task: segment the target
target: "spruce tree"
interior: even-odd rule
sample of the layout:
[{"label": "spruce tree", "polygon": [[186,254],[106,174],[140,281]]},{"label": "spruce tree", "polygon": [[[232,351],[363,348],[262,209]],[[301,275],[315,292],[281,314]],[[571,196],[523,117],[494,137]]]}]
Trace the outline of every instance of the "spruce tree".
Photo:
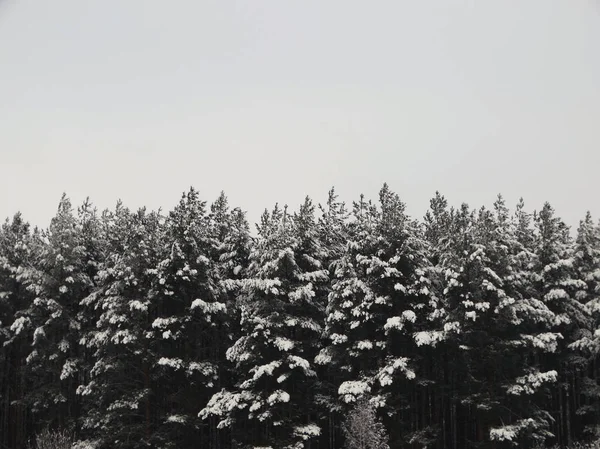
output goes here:
[{"label": "spruce tree", "polygon": [[0,446],[11,447],[24,447],[27,436],[27,404],[25,400],[30,383],[26,368],[26,357],[29,351],[30,320],[21,313],[27,309],[34,296],[27,288],[27,281],[36,252],[37,247],[34,243],[29,224],[25,222],[20,213],[8,220],[0,226]]},{"label": "spruce tree", "polygon": [[122,251],[112,253],[97,276],[98,288],[85,302],[100,312],[95,328],[88,333],[82,343],[92,351],[95,362],[91,370],[88,382],[79,386],[77,391],[88,405],[82,435],[87,443],[99,448],[130,448],[153,447],[157,423],[156,411],[153,405],[157,388],[155,381],[156,376],[155,355],[152,345],[153,341],[152,324],[156,315],[153,286],[155,268],[160,260],[160,243],[164,241],[162,215],[154,212],[148,213],[144,208],[133,214],[119,204],[112,217],[110,226]]},{"label": "spruce tree", "polygon": [[535,237],[535,249],[536,261],[534,269],[534,282],[539,298],[548,308],[552,315],[546,324],[549,332],[554,332],[558,337],[557,350],[540,356],[540,367],[543,372],[558,371],[558,388],[552,394],[554,418],[553,432],[560,444],[571,444],[572,440],[571,422],[575,411],[571,405],[572,389],[571,385],[572,375],[582,367],[578,358],[573,359],[566,347],[577,339],[577,328],[585,328],[589,326],[589,317],[582,303],[576,300],[582,290],[586,289],[587,284],[579,279],[575,271],[571,248],[571,241],[567,227],[561,219],[555,215],[554,210],[549,203],[545,203],[542,209],[535,217],[536,232]]},{"label": "spruce tree", "polygon": [[160,387],[157,417],[159,424],[156,434],[156,443],[163,447],[193,447],[198,444],[215,444],[218,438],[215,426],[210,426],[206,431],[202,431],[202,423],[198,416],[199,405],[207,403],[219,384],[222,359],[228,343],[228,311],[225,297],[219,286],[218,260],[217,253],[228,232],[227,219],[229,213],[224,195],[220,197],[221,205],[216,215],[214,204],[212,226],[206,213],[205,202],[200,200],[197,190],[192,189],[184,195],[179,204],[169,215],[166,225],[166,234],[163,242],[165,257],[152,272],[154,279],[152,285],[154,306],[157,312],[149,333],[158,368],[155,381]]},{"label": "spruce tree", "polygon": [[[93,270],[89,265],[93,262],[86,234],[93,232],[83,226],[74,213],[69,199],[63,194],[56,216],[52,219],[49,229],[41,235],[40,251],[27,275],[28,288],[35,294],[35,298],[21,314],[21,318],[31,326],[32,332],[31,350],[27,357],[28,370],[33,381],[27,396],[28,403],[38,423],[46,423],[62,427],[75,426],[80,414],[80,403],[75,392],[84,370],[84,358],[79,347],[83,319],[80,313],[80,301],[90,293],[93,287]],[[15,330],[17,334],[22,331],[20,327]]]},{"label": "spruce tree", "polygon": [[577,278],[586,284],[576,294],[576,298],[583,304],[590,317],[589,326],[577,329],[576,340],[569,347],[585,358],[586,363],[577,374],[577,379],[580,384],[580,393],[584,400],[577,409],[576,413],[583,427],[582,431],[587,438],[597,439],[600,435],[600,389],[598,369],[598,358],[600,354],[600,294],[600,226],[595,225],[589,211],[579,225],[573,253],[573,263]]},{"label": "spruce tree", "polygon": [[379,209],[362,199],[354,204],[353,221],[349,229],[350,240],[341,256],[335,263],[334,279],[328,301],[326,334],[329,340],[316,359],[317,363],[328,366],[338,379],[338,393],[341,403],[335,410],[344,411],[351,404],[368,394],[373,394],[373,403],[384,410],[400,435],[402,427],[398,425],[404,416],[400,411],[407,406],[406,396],[407,384],[415,375],[411,362],[415,346],[411,330],[417,318],[418,310],[430,301],[430,286],[426,273],[428,263],[418,227],[405,215],[405,207],[396,194],[385,184],[380,191]]},{"label": "spruce tree", "polygon": [[318,295],[319,285],[328,279],[315,250],[315,226],[312,203],[307,199],[297,215],[292,218],[287,212],[287,206],[283,211],[276,206],[272,213],[264,213],[259,228],[259,238],[250,259],[248,277],[239,281],[239,301],[242,335],[227,351],[227,358],[237,366],[239,381],[233,391],[224,390],[214,395],[206,408],[200,414],[205,418],[214,415],[222,417],[219,427],[235,425],[240,429],[234,437],[241,443],[287,448],[301,448],[305,442],[320,435],[320,427],[313,422],[315,417],[311,408],[316,374],[312,366],[313,345],[320,332]]}]

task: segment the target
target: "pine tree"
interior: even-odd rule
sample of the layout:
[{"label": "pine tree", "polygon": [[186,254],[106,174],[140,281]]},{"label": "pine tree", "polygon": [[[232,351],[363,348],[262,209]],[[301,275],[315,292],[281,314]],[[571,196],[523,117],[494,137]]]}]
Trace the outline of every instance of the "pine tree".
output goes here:
[{"label": "pine tree", "polygon": [[457,448],[458,442],[466,438],[457,425],[466,413],[460,402],[469,396],[466,390],[466,380],[468,373],[465,351],[461,342],[462,332],[470,326],[469,320],[477,314],[478,301],[471,301],[468,297],[468,284],[470,280],[467,268],[469,257],[474,251],[474,212],[465,204],[461,205],[460,209],[448,208],[445,198],[438,193],[431,203],[431,208],[425,218],[425,236],[432,245],[431,252],[431,260],[435,266],[430,273],[435,301],[429,314],[430,328],[415,335],[416,344],[420,347],[430,347],[429,354],[437,363],[435,370],[436,395],[442,400],[437,403],[440,425],[436,430],[443,447]]},{"label": "pine tree", "polygon": [[[57,215],[52,219],[49,229],[42,234],[41,249],[33,269],[28,271],[28,287],[36,296],[32,303],[21,314],[22,323],[28,323],[33,331],[32,338],[32,348],[27,358],[27,364],[33,383],[28,393],[28,403],[37,420],[62,427],[75,425],[80,413],[80,405],[75,392],[83,369],[83,358],[78,346],[81,329],[80,301],[89,294],[93,286],[89,267],[90,257],[86,243],[84,230],[74,214],[69,200],[64,194],[59,204]],[[15,332],[20,333],[23,327],[18,327]]]},{"label": "pine tree", "polygon": [[[377,337],[376,327],[382,330],[385,323],[384,306],[375,303],[376,296],[368,284],[361,279],[360,262],[368,263],[374,243],[375,236],[373,231],[377,214],[375,206],[365,201],[362,195],[360,201],[353,204],[352,222],[349,228],[347,245],[339,258],[333,262],[333,278],[326,311],[326,326],[325,333],[327,342],[314,361],[320,365],[329,366],[337,381],[336,389],[342,404],[354,402],[362,395],[369,393],[378,368],[382,365],[384,357],[385,336],[380,332],[380,340],[374,343],[372,340]],[[335,404],[331,411],[339,412],[344,409]]]},{"label": "pine tree", "polygon": [[[340,201],[333,187],[328,193],[327,202],[319,207],[321,214],[318,221],[318,238],[322,245],[323,257],[323,267],[327,270],[330,281],[334,276],[336,263],[343,255],[349,236],[348,220],[349,216],[345,203]],[[337,441],[342,438],[340,421],[343,417],[340,413],[338,397],[338,387],[341,382],[338,375],[331,365],[314,363],[318,379],[316,387],[315,404],[323,418],[321,425],[323,432],[323,440],[328,442],[329,447],[337,447]],[[330,343],[327,337],[327,332],[322,332],[316,348],[320,351]],[[327,282],[323,300],[325,308],[327,308],[327,299],[331,291],[331,282]]]},{"label": "pine tree", "polygon": [[[315,361],[329,367],[336,374],[341,404],[350,404],[367,394],[376,394],[372,400],[378,407],[382,407],[399,430],[399,412],[407,403],[406,396],[400,392],[407,390],[407,384],[415,375],[410,359],[414,354],[415,343],[411,331],[417,318],[417,311],[430,301],[430,286],[426,273],[428,263],[418,227],[405,215],[405,207],[396,194],[385,184],[380,191],[380,209],[362,199],[354,205],[354,221],[350,228],[350,240],[335,266],[334,280],[329,298],[326,334],[330,340]],[[334,410],[340,412],[349,407],[338,405]]]},{"label": "pine tree", "polygon": [[[377,383],[380,390],[379,398],[386,416],[385,422],[392,431],[390,435],[393,444],[400,444],[402,440],[414,444],[428,445],[436,431],[428,412],[424,409],[419,416],[419,409],[431,399],[431,367],[420,354],[415,336],[429,329],[430,311],[437,306],[437,298],[433,290],[431,264],[428,258],[428,249],[421,226],[406,215],[404,202],[384,184],[380,192],[380,208],[381,212],[375,232],[377,243],[375,266],[372,262],[372,272],[378,279],[373,279],[374,289],[380,297],[386,298],[390,306],[384,328],[387,339],[387,354],[377,376]],[[411,428],[406,425],[407,418],[412,420],[419,417],[419,424]]]},{"label": "pine tree", "polygon": [[538,302],[529,302],[528,266],[523,264],[524,247],[519,240],[528,231],[521,200],[517,209],[516,223],[511,220],[503,199],[500,195],[494,206],[494,212],[481,209],[475,224],[474,252],[469,255],[466,270],[469,274],[468,299],[462,304],[467,306],[474,302],[476,315],[469,315],[469,330],[461,334],[469,370],[468,398],[463,403],[475,408],[479,446],[490,445],[489,441],[513,444],[537,445],[548,436],[548,412],[530,406],[531,398],[544,393],[544,388],[555,380],[554,372],[544,373],[532,368],[531,352],[546,351],[552,352],[556,346],[556,336],[548,333],[530,335],[522,332],[537,328],[537,321],[549,310]]},{"label": "pine tree", "polygon": [[589,327],[589,316],[582,304],[577,299],[581,290],[587,287],[586,283],[577,278],[573,263],[570,237],[566,225],[557,217],[549,203],[545,203],[541,211],[535,217],[536,230],[535,241],[536,260],[534,281],[537,292],[540,298],[552,313],[552,317],[547,324],[548,331],[556,333],[559,337],[557,350],[552,354],[544,354],[540,359],[540,365],[543,371],[557,370],[558,374],[558,388],[553,395],[555,423],[553,431],[560,444],[571,444],[572,440],[571,422],[574,411],[570,405],[572,393],[571,382],[573,374],[581,368],[581,358],[572,359],[566,348],[577,338],[576,329]]},{"label": "pine tree", "polygon": [[236,438],[248,443],[286,448],[301,448],[305,442],[318,436],[321,430],[314,422],[311,407],[316,374],[312,366],[313,342],[318,338],[321,328],[319,322],[319,303],[315,300],[321,283],[326,282],[327,276],[315,250],[315,227],[312,203],[307,199],[296,216],[290,218],[286,207],[283,211],[276,206],[272,213],[263,213],[256,247],[250,257],[251,261],[247,278],[240,280],[239,285],[242,336],[227,350],[227,358],[235,364],[240,377],[236,390],[216,393],[200,415],[206,418],[211,415],[223,417],[219,427],[236,426],[245,430],[237,433]]},{"label": "pine tree", "polygon": [[197,190],[191,189],[170,214],[166,226],[165,251],[167,255],[153,272],[155,279],[153,285],[155,306],[157,310],[150,334],[153,341],[153,351],[160,369],[155,382],[160,386],[161,406],[157,412],[159,421],[162,425],[157,432],[158,443],[163,447],[182,447],[198,443],[202,445],[217,442],[216,428],[212,425],[207,432],[198,431],[202,426],[198,413],[199,404],[206,404],[220,382],[221,363],[228,341],[227,302],[219,287],[218,254],[228,232],[227,222],[229,213],[224,195],[219,198],[220,206],[212,207],[213,214],[212,225],[205,211],[205,203],[199,199]]},{"label": "pine tree", "polygon": [[36,250],[29,226],[18,212],[11,220],[7,219],[0,229],[0,446],[11,447],[23,446],[27,437],[25,397],[29,382],[26,376],[25,361],[29,347],[26,329],[30,328],[28,318],[21,315],[33,299],[32,293],[28,291],[26,282]]},{"label": "pine tree", "polygon": [[573,258],[573,265],[578,279],[585,283],[584,287],[576,293],[576,298],[583,304],[591,319],[588,327],[579,329],[575,340],[569,347],[585,358],[586,363],[585,370],[580,370],[578,377],[580,393],[584,399],[584,403],[579,405],[576,413],[583,427],[583,431],[587,437],[597,439],[600,435],[600,388],[598,370],[598,358],[600,354],[600,334],[598,330],[600,326],[600,227],[594,224],[589,211],[580,223],[575,244]]},{"label": "pine tree", "polygon": [[224,192],[209,206],[191,188],[167,216],[141,209],[132,214],[120,201],[115,209],[98,214],[88,200],[75,211],[64,195],[48,230],[31,229],[19,214],[0,227],[0,446],[17,449],[43,430],[74,434],[77,449],[136,449],[144,447],[229,449],[254,447],[284,449],[353,447],[474,448],[564,446],[598,438],[600,413],[600,228],[588,213],[580,223],[575,240],[549,204],[531,216],[520,199],[512,215],[500,196],[491,208],[449,207],[447,199],[437,192],[422,222],[410,219],[400,198],[384,184],[376,204],[361,197],[349,211],[332,188],[318,218],[308,197],[294,214],[278,207],[262,215],[256,238],[251,237],[243,210],[230,208]]},{"label": "pine tree", "polygon": [[152,285],[155,275],[154,270],[160,259],[160,244],[163,240],[163,219],[159,213],[149,213],[143,208],[134,214],[119,204],[111,219],[110,229],[120,240],[117,244],[121,246],[123,252],[113,252],[97,276],[98,289],[83,302],[101,312],[95,329],[88,333],[82,343],[93,351],[95,362],[88,382],[78,387],[78,392],[88,404],[87,411],[83,424],[85,441],[100,448],[131,448],[150,447],[153,443],[154,432],[156,427],[153,403],[156,387],[154,383],[155,369],[155,355],[152,349],[152,323],[156,313]]}]

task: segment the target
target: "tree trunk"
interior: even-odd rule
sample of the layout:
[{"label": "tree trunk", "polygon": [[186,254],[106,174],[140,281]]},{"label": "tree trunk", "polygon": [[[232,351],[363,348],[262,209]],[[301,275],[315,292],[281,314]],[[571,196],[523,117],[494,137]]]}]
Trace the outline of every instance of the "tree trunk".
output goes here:
[{"label": "tree trunk", "polygon": [[570,446],[572,442],[571,437],[571,424],[570,401],[570,382],[567,381],[565,391],[566,398],[565,399],[565,415],[566,433],[567,445]]},{"label": "tree trunk", "polygon": [[145,420],[146,438],[150,441],[151,431],[151,415],[150,392],[150,379],[148,362],[146,361],[144,364],[144,386],[146,391],[145,410]]},{"label": "tree trunk", "polygon": [[558,440],[560,445],[563,446],[564,444],[564,434],[563,429],[564,421],[563,404],[563,400],[562,389],[563,388],[559,387],[557,392],[559,404],[559,414],[557,422],[558,430]]}]

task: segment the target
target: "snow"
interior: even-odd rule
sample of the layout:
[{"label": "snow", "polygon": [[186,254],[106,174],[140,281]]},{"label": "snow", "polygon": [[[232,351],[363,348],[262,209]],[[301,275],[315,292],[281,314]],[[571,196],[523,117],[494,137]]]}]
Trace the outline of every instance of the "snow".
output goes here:
[{"label": "snow", "polygon": [[465,318],[468,320],[476,321],[477,317],[477,313],[474,311],[469,311],[465,313]]},{"label": "snow", "polygon": [[134,410],[138,409],[138,402],[136,401],[135,401],[118,400],[114,402],[108,407],[108,411],[111,411],[121,409],[129,409]]},{"label": "snow", "polygon": [[305,359],[298,356],[292,355],[288,357],[288,361],[290,369],[300,368],[306,376],[311,377],[317,376],[316,374],[310,367],[310,363]]},{"label": "snow", "polygon": [[510,425],[511,426],[506,426],[499,428],[492,428],[490,431],[490,439],[493,441],[512,441],[517,435],[519,430],[518,426]]},{"label": "snow", "polygon": [[243,290],[248,291],[256,290],[277,295],[281,292],[276,288],[282,285],[280,280],[276,278],[274,279],[258,279],[254,278],[252,279],[242,279],[239,283]]},{"label": "snow", "polygon": [[347,403],[355,402],[359,397],[371,391],[371,387],[367,383],[363,381],[345,381],[339,386],[338,393],[342,398],[343,401]]},{"label": "snow", "polygon": [[231,347],[227,349],[226,353],[226,357],[228,361],[243,362],[252,359],[252,353],[245,350],[246,340],[247,342],[247,337],[240,337]]},{"label": "snow", "polygon": [[461,331],[461,327],[459,322],[455,321],[453,322],[449,322],[444,324],[444,332],[449,333],[453,332],[460,333]]},{"label": "snow", "polygon": [[445,340],[445,333],[438,331],[421,331],[415,333],[413,337],[417,346],[436,346],[438,342]]},{"label": "snow", "polygon": [[60,375],[60,380],[64,380],[72,376],[77,373],[77,365],[75,361],[71,360],[67,360],[64,364]]},{"label": "snow", "polygon": [[130,302],[129,306],[132,311],[135,310],[146,312],[148,311],[148,305],[149,305],[148,301],[144,301],[144,302],[138,300],[134,300]]},{"label": "snow", "polygon": [[267,403],[268,401],[269,405],[273,405],[276,403],[285,403],[289,402],[290,398],[290,395],[286,392],[282,390],[278,390],[273,393],[267,398]]},{"label": "snow", "polygon": [[553,289],[545,295],[544,299],[547,301],[560,300],[569,298],[568,294],[562,289]]},{"label": "snow", "polygon": [[133,342],[137,340],[137,337],[129,332],[128,330],[119,330],[111,337],[111,341],[116,344],[128,344]]},{"label": "snow", "polygon": [[172,332],[171,330],[167,330],[162,333],[162,338],[166,340],[172,339],[175,340],[176,338],[176,337]]},{"label": "snow", "polygon": [[381,386],[387,386],[393,384],[393,376],[396,371],[400,371],[404,373],[405,377],[408,379],[415,379],[415,372],[408,367],[408,358],[401,357],[395,359],[390,362],[382,369],[380,371],[377,377],[379,381]]},{"label": "snow", "polygon": [[188,366],[186,371],[189,377],[195,373],[199,373],[206,377],[210,377],[216,380],[218,371],[215,365],[209,362],[190,362]]},{"label": "snow", "polygon": [[416,321],[416,315],[413,311],[409,310],[404,310],[406,311],[403,311],[402,315],[405,320],[410,322],[413,323]]},{"label": "snow", "polygon": [[364,340],[357,342],[356,347],[360,350],[369,350],[373,348],[373,343],[367,340]]},{"label": "snow", "polygon": [[507,388],[507,393],[514,395],[530,394],[534,394],[537,390],[540,387],[545,383],[552,383],[556,382],[558,378],[558,373],[554,370],[546,372],[532,372],[525,376],[519,377],[514,381],[517,383]]},{"label": "snow", "polygon": [[267,364],[255,367],[250,371],[254,373],[253,380],[257,380],[265,375],[272,376],[275,369],[281,366],[281,361],[274,361]]},{"label": "snow", "polygon": [[344,343],[348,341],[348,337],[344,335],[339,335],[341,334],[334,333],[329,337],[334,345],[339,345]]},{"label": "snow", "polygon": [[293,432],[294,436],[300,437],[304,441],[308,440],[311,438],[316,437],[321,435],[321,429],[318,425],[314,424],[306,424],[308,425],[294,427]]},{"label": "snow", "polygon": [[274,343],[275,347],[281,351],[284,352],[288,352],[293,349],[295,345],[294,342],[286,338],[280,337],[276,337]]},{"label": "snow", "polygon": [[46,337],[46,333],[44,327],[39,327],[37,328],[36,328],[33,334],[33,338],[34,344],[38,342],[40,340],[45,338]]},{"label": "snow", "polygon": [[187,421],[187,417],[183,415],[169,415],[166,420],[166,422],[171,423],[185,424]]},{"label": "snow", "polygon": [[[221,390],[213,395],[204,409],[200,411],[198,415],[200,418],[205,419],[210,415],[223,416],[231,412],[235,409],[241,409],[246,407],[248,402],[253,399],[249,392],[245,391],[238,393],[233,393],[225,390]],[[226,427],[232,423],[228,419],[220,422],[220,428]]]},{"label": "snow", "polygon": [[166,328],[168,326],[177,322],[177,318],[175,317],[170,317],[168,318],[157,318],[153,321],[152,326],[153,328],[162,329]]},{"label": "snow", "polygon": [[81,440],[83,441],[78,441],[73,444],[72,449],[96,449],[100,446],[100,442],[96,441],[86,440]]},{"label": "snow", "polygon": [[389,318],[387,320],[385,326],[384,324],[384,329],[387,331],[392,330],[390,329],[402,330],[404,326],[404,321],[402,317],[396,316],[395,317]]},{"label": "snow", "polygon": [[571,259],[564,259],[555,263],[546,265],[543,270],[546,274],[552,271],[557,271],[561,269],[562,268],[571,268],[573,265],[573,260]]},{"label": "snow", "polygon": [[10,330],[16,335],[18,335],[23,332],[26,328],[28,328],[31,322],[29,318],[23,317],[18,317],[20,318],[16,318],[12,325],[10,326]]},{"label": "snow", "polygon": [[249,408],[249,412],[254,412],[258,410],[263,406],[263,402],[261,401],[257,401],[253,403],[252,403]]},{"label": "snow", "polygon": [[61,352],[66,353],[68,352],[71,346],[69,342],[65,339],[62,339],[58,344],[58,348]]},{"label": "snow", "polygon": [[530,427],[535,426],[535,422],[532,418],[528,418],[517,421],[517,423],[512,425],[506,425],[501,427],[495,428],[490,429],[490,439],[493,441],[512,441],[523,431]]},{"label": "snow", "polygon": [[308,300],[314,297],[315,293],[313,289],[313,286],[310,282],[308,285],[302,286],[293,291],[288,294],[288,296],[292,302],[297,302],[303,300]]},{"label": "snow", "polygon": [[201,309],[202,313],[209,314],[224,313],[228,310],[225,304],[218,302],[206,302],[201,299],[195,299],[191,305],[191,310],[197,309]]},{"label": "snow", "polygon": [[333,359],[333,358],[328,349],[329,348],[323,348],[315,358],[315,363],[319,365],[326,365],[331,363]]},{"label": "snow", "polygon": [[556,351],[558,344],[558,340],[563,338],[561,334],[557,333],[548,332],[546,333],[542,333],[535,335],[521,335],[521,338],[525,341],[529,343],[534,347],[541,349],[549,353],[553,353]]},{"label": "snow", "polygon": [[485,301],[483,301],[475,304],[475,309],[479,311],[485,311],[489,309],[490,307],[490,303]]},{"label": "snow", "polygon": [[277,383],[282,383],[288,378],[290,374],[289,373],[285,373],[281,375],[276,379]]},{"label": "snow", "polygon": [[176,370],[183,369],[184,365],[183,361],[180,359],[161,357],[158,362],[158,365],[163,366],[167,366]]},{"label": "snow", "polygon": [[306,281],[311,282],[325,282],[329,279],[329,275],[327,270],[320,270],[316,271],[309,272],[298,274],[298,280],[306,282]]}]

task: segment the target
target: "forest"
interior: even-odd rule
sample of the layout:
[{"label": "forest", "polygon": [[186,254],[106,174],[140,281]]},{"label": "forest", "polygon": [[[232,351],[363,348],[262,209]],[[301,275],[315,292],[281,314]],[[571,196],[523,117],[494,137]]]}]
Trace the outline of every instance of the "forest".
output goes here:
[{"label": "forest", "polygon": [[170,212],[130,209],[120,201],[113,209],[100,211],[88,200],[77,207],[64,194],[47,229],[33,228],[20,213],[6,220],[0,230],[0,449],[25,449],[33,436],[49,429],[69,432],[77,449],[201,448],[212,449],[341,449],[349,446],[343,424],[358,402],[372,407],[391,449],[488,449],[570,446],[600,439],[600,226],[588,212],[572,231],[548,202],[529,212],[523,200],[509,207],[499,195],[489,207],[451,206],[441,193],[434,194],[424,218],[410,218],[400,197],[384,184],[376,201],[362,197],[346,205],[332,188],[321,205],[308,198],[296,208],[278,205],[265,209],[254,231],[241,208],[231,207],[224,193],[211,203],[191,187]]}]

